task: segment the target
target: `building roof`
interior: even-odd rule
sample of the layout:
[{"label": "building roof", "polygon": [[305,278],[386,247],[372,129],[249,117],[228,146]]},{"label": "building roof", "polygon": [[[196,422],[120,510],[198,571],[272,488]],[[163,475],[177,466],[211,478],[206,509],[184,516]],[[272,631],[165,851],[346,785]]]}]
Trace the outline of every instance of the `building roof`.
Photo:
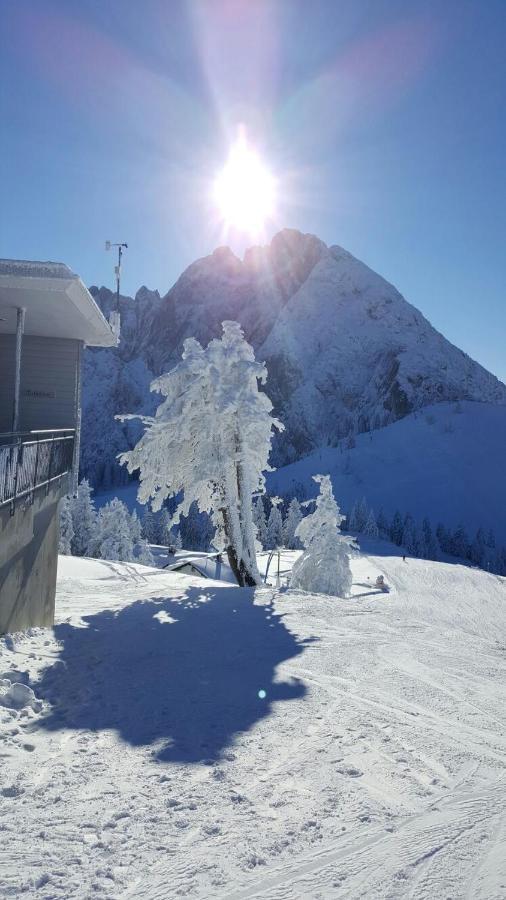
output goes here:
[{"label": "building roof", "polygon": [[24,334],[81,340],[89,346],[114,346],[117,341],[108,323],[81,279],[63,263],[16,260],[0,260],[0,333],[14,333],[16,329],[17,307],[24,307],[26,311]]}]

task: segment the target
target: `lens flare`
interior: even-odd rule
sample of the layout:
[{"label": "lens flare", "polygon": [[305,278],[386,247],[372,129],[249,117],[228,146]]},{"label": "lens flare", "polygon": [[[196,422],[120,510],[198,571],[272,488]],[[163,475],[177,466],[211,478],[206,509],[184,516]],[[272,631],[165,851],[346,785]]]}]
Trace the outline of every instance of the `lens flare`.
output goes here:
[{"label": "lens flare", "polygon": [[244,130],[241,130],[237,141],[232,147],[227,161],[223,169],[216,178],[213,187],[213,199],[224,225],[252,234],[260,234],[267,220],[274,216],[276,201],[276,181],[255,150],[248,144]]}]

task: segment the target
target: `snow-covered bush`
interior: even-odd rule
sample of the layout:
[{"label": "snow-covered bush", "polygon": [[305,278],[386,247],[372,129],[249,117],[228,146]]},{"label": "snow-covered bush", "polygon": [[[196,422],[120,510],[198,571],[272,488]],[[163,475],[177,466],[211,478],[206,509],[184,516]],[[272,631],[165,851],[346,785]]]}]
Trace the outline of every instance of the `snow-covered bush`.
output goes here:
[{"label": "snow-covered bush", "polygon": [[309,591],[346,597],[351,589],[352,577],[349,559],[350,548],[356,546],[354,539],[340,534],[340,526],[344,518],[341,514],[333,495],[330,476],[317,474],[314,479],[320,486],[320,492],[317,498],[315,511],[303,519],[297,529],[296,534],[305,549],[294,565],[290,582],[291,587]]},{"label": "snow-covered bush", "polygon": [[224,537],[229,562],[238,583],[253,585],[260,581],[256,563],[254,527],[252,513],[252,494],[264,491],[264,473],[267,469],[273,430],[284,428],[272,415],[272,403],[258,385],[266,381],[267,371],[263,363],[255,361],[253,350],[245,340],[238,323],[226,321],[222,324],[223,338],[211,340],[205,350],[196,339],[185,340],[182,360],[176,367],[153,382],[151,388],[164,396],[154,417],[130,416],[120,418],[140,418],[145,426],[145,432],[134,449],[121,455],[120,462],[126,464],[130,473],[140,470],[139,501],[144,504],[151,499],[153,511],[158,511],[167,497],[183,494],[174,516],[174,525],[188,512],[195,501],[201,511],[209,513]]}]

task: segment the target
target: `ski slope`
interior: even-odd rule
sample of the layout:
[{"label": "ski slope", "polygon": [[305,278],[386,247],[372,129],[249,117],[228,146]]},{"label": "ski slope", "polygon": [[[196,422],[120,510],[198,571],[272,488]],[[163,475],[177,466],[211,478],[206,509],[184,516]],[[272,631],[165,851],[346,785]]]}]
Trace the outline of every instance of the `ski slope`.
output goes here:
[{"label": "ski slope", "polygon": [[499,544],[506,543],[506,480],[504,476],[506,440],[506,406],[483,403],[463,402],[458,404],[443,402],[421,410],[383,428],[355,436],[356,446],[350,449],[325,448],[268,475],[267,483],[269,494],[287,493],[300,483],[306,488],[308,496],[314,496],[316,488],[311,475],[321,473],[331,475],[336,500],[348,512],[355,501],[364,497],[377,514],[381,507],[391,516],[397,508],[403,514],[409,513],[419,521],[426,517],[435,525],[440,521],[447,527],[456,528],[462,522],[472,538],[479,526],[494,531]]},{"label": "ski slope", "polygon": [[[171,897],[289,900],[293,898],[389,898],[502,900],[506,894],[506,579],[467,567],[391,556],[362,555],[353,560],[353,597],[345,600],[262,587],[255,591],[126,563],[60,557],[56,626],[0,639],[1,839],[0,897],[53,898],[127,898],[162,900]],[[391,589],[387,595],[376,591],[373,582],[381,572]],[[283,572],[294,555],[282,559]]]}]

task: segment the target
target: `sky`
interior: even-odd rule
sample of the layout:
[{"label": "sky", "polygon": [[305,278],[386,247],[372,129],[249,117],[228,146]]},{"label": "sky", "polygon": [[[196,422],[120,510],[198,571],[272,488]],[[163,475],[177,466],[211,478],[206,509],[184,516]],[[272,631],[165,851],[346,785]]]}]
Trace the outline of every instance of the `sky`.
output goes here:
[{"label": "sky", "polygon": [[[390,281],[451,340],[506,382],[506,0],[272,0],[0,0],[0,161],[2,177],[0,212],[0,257],[65,261],[90,284],[114,286],[113,257],[103,249],[105,240],[128,242],[122,273],[122,293],[133,294],[144,284],[165,294],[187,265],[227,241],[238,254],[249,244],[268,241],[282,226],[316,234],[328,244],[340,244]],[[260,239],[238,231],[225,233],[212,200],[212,187],[241,126],[277,182],[277,206]]]}]

